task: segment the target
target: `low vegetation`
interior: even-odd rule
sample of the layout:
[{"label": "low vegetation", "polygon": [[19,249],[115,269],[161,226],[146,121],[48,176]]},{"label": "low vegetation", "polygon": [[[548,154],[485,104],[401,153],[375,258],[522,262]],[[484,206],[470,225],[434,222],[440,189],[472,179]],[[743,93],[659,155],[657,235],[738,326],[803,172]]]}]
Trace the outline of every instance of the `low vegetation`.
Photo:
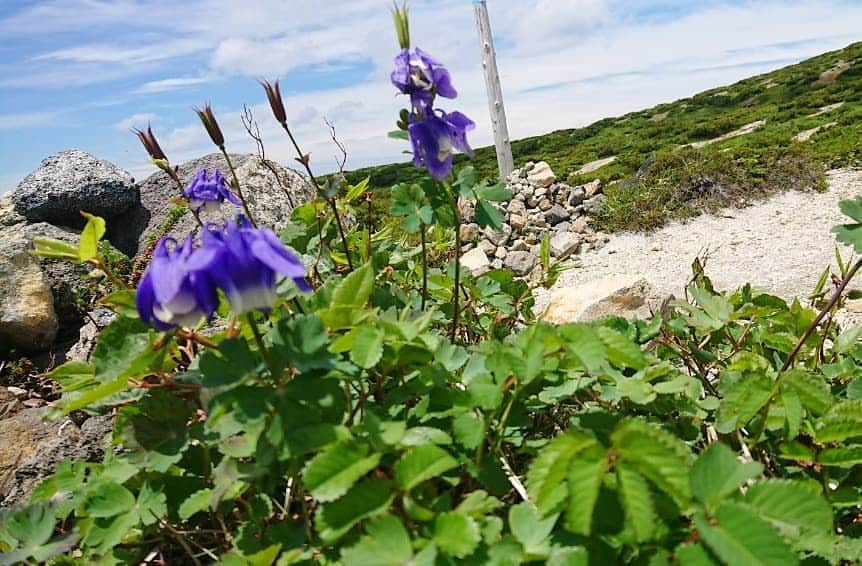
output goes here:
[{"label": "low vegetation", "polygon": [[[606,118],[583,128],[560,130],[548,134],[515,141],[512,146],[516,165],[531,160],[546,160],[562,180],[575,184],[598,178],[611,185],[606,191],[610,199],[601,220],[607,230],[654,228],[672,218],[686,217],[705,209],[744,202],[779,190],[823,187],[823,171],[830,167],[862,165],[862,43],[855,43],[845,48],[809,59],[803,62],[687,98],[616,118]],[[353,183],[370,175],[370,185],[383,191],[379,198],[384,209],[386,188],[395,183],[416,180],[423,175],[408,162],[355,170],[346,175]],[[493,147],[479,148],[472,163],[481,174],[491,176],[497,172]],[[695,142],[711,140],[763,119],[764,126],[750,133],[717,142],[695,150],[679,148]],[[818,84],[819,75],[842,60],[852,65],[830,84]],[[573,175],[583,164],[615,155],[616,161],[586,175]],[[794,140],[800,132],[833,123],[804,141]],[[659,165],[659,171],[643,171],[650,162]],[[841,104],[819,114],[826,107]],[[773,170],[777,163],[782,171]]]}]

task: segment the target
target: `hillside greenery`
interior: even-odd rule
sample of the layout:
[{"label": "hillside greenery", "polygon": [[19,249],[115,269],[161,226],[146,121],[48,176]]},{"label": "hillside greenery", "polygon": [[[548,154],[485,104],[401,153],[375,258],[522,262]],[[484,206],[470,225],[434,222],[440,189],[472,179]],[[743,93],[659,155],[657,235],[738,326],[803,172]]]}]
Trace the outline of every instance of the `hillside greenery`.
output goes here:
[{"label": "hillside greenery", "polygon": [[[705,209],[732,204],[743,204],[753,198],[779,190],[798,188],[822,188],[824,168],[862,164],[862,42],[787,67],[669,103],[614,118],[607,118],[582,128],[560,130],[511,143],[516,165],[531,161],[546,160],[561,180],[577,184],[597,178],[612,184],[607,190],[608,201],[599,223],[607,230],[654,228],[670,218],[687,217]],[[399,182],[415,182],[423,173],[409,162],[357,169],[345,175],[351,183],[370,176],[370,186],[380,189],[381,208],[385,207],[387,187]],[[493,147],[482,147],[471,162],[481,175],[496,176],[496,159]],[[752,133],[720,141],[698,149],[682,147],[690,143],[714,139],[762,119],[766,124]],[[830,84],[818,84],[819,75],[843,60],[851,66]],[[616,161],[586,175],[573,175],[583,164],[616,155]],[[813,135],[808,141],[794,141],[798,133],[834,122],[832,126]],[[815,116],[822,108],[839,103],[843,105]]]}]

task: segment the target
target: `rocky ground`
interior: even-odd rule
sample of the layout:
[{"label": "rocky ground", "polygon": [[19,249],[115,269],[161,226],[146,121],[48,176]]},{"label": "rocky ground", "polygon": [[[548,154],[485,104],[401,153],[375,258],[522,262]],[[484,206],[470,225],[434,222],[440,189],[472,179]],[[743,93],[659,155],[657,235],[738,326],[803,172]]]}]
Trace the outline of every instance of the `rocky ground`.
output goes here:
[{"label": "rocky ground", "polygon": [[[564,272],[551,290],[538,289],[536,311],[543,312],[554,294],[563,289],[587,285],[596,280],[617,276],[646,280],[660,295],[680,295],[691,274],[691,263],[697,256],[708,257],[706,271],[718,288],[733,288],[749,282],[783,298],[807,297],[826,265],[834,265],[834,249],[836,242],[830,228],[847,220],[837,207],[840,200],[862,195],[862,169],[841,169],[828,172],[828,190],[822,193],[793,191],[779,194],[743,209],[727,209],[715,215],[706,215],[684,222],[675,222],[652,233],[616,233],[602,249],[580,255],[574,264],[579,266]],[[849,249],[841,247],[844,258],[849,257]]]}]

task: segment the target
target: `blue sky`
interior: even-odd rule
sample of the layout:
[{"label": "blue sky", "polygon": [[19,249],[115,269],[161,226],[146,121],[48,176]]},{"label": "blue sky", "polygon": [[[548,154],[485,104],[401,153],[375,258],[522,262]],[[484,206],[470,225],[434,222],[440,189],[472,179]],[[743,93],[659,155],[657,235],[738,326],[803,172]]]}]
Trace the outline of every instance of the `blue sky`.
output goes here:
[{"label": "blue sky", "polygon": [[[168,156],[176,163],[213,151],[191,108],[211,101],[233,152],[255,150],[240,121],[243,104],[248,104],[260,123],[270,157],[289,164],[294,154],[270,117],[258,79],[280,77],[291,123],[319,173],[335,168],[335,153],[324,118],[330,119],[349,152],[348,168],[405,159],[403,143],[386,137],[402,104],[387,81],[396,47],[386,0],[47,0],[1,0],[0,5],[0,192],[14,187],[47,154],[75,146],[120,165],[140,179],[154,171],[129,128],[151,124]],[[862,39],[862,1],[752,1],[488,0],[512,137],[517,138],[575,126],[681,97],[776,68]],[[442,106],[463,111],[478,123],[470,141],[477,147],[492,142],[470,0],[412,0],[412,41],[448,65],[460,97]]]}]

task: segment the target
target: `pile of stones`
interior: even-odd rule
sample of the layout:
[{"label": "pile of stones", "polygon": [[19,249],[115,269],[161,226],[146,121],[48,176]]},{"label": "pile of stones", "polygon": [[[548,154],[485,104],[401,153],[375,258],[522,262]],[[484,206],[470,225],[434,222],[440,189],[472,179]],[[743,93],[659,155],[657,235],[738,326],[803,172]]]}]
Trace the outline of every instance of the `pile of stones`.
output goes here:
[{"label": "pile of stones", "polygon": [[504,222],[500,229],[482,228],[475,222],[475,205],[467,202],[462,209],[461,239],[464,243],[461,264],[475,276],[492,269],[507,268],[523,278],[534,273],[539,260],[541,241],[549,235],[551,256],[560,261],[575,255],[598,249],[609,240],[609,236],[590,227],[594,217],[603,205],[605,198],[601,181],[597,179],[584,185],[570,186],[559,181],[547,162],[527,162],[523,168],[514,170],[507,178],[507,185],[512,192],[512,199],[499,209],[504,213]]}]

